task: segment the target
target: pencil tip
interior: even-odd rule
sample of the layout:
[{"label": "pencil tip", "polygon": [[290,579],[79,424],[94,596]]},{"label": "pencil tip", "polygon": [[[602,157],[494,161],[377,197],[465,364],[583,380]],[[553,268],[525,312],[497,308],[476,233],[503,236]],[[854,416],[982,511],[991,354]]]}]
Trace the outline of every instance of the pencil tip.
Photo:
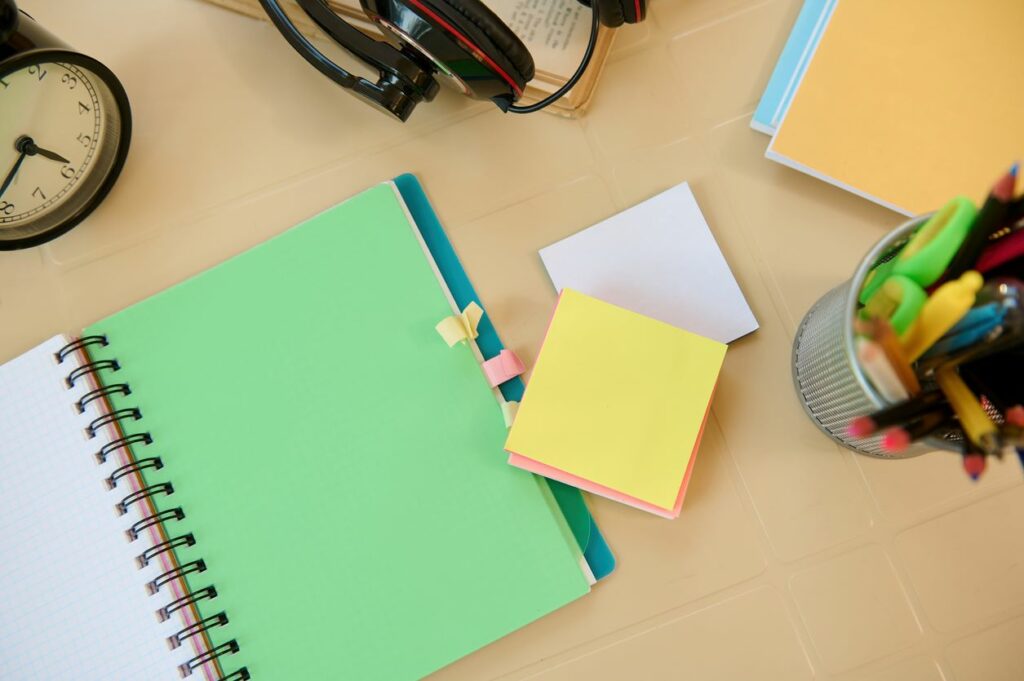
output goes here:
[{"label": "pencil tip", "polygon": [[1018,164],[1014,164],[1008,172],[996,182],[991,192],[992,196],[1004,202],[1008,202],[1012,200],[1014,194]]}]

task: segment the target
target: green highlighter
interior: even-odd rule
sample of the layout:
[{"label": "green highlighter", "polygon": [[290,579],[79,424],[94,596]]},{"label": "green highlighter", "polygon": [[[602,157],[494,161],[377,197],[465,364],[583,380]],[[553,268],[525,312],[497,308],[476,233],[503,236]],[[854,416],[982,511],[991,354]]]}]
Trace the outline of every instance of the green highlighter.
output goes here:
[{"label": "green highlighter", "polygon": [[896,257],[876,267],[871,273],[861,291],[859,299],[862,304],[866,303],[892,275],[901,275],[911,280],[924,289],[939,280],[960,248],[977,216],[977,208],[967,197],[959,196],[953,199],[926,221]]}]

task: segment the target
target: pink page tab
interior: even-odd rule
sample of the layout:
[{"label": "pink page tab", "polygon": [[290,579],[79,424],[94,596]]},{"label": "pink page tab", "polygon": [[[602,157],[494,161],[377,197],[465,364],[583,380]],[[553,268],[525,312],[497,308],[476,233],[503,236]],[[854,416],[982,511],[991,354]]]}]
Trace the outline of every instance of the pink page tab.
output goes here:
[{"label": "pink page tab", "polygon": [[484,362],[482,366],[491,387],[496,387],[505,382],[522,374],[525,370],[525,366],[515,353],[507,349],[503,349],[500,354],[493,358]]}]

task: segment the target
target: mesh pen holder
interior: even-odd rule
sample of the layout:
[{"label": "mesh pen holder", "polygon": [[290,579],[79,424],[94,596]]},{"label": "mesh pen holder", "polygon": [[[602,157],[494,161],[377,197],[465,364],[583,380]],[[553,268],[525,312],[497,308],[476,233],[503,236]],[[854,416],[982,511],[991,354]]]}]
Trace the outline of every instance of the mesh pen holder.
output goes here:
[{"label": "mesh pen holder", "polygon": [[836,442],[859,453],[880,458],[908,458],[939,449],[960,451],[956,443],[937,438],[927,438],[915,443],[899,454],[886,453],[880,445],[881,435],[864,438],[850,438],[845,430],[852,418],[873,412],[888,404],[874,388],[859,365],[854,348],[854,323],[858,306],[858,297],[866,277],[877,263],[894,257],[914,232],[931,215],[924,215],[906,222],[877,243],[862,261],[851,279],[833,289],[814,304],[802,321],[796,334],[793,350],[793,377],[799,398],[810,419],[827,435]]}]

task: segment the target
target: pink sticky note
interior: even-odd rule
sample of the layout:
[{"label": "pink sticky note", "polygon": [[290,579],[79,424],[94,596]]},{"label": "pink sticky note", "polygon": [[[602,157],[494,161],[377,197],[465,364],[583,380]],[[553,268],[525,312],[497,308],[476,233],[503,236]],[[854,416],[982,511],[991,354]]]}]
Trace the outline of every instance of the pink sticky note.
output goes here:
[{"label": "pink sticky note", "polygon": [[505,382],[513,378],[522,374],[525,370],[525,366],[515,353],[507,349],[503,349],[499,355],[483,363],[483,369],[491,387],[496,387]]}]

